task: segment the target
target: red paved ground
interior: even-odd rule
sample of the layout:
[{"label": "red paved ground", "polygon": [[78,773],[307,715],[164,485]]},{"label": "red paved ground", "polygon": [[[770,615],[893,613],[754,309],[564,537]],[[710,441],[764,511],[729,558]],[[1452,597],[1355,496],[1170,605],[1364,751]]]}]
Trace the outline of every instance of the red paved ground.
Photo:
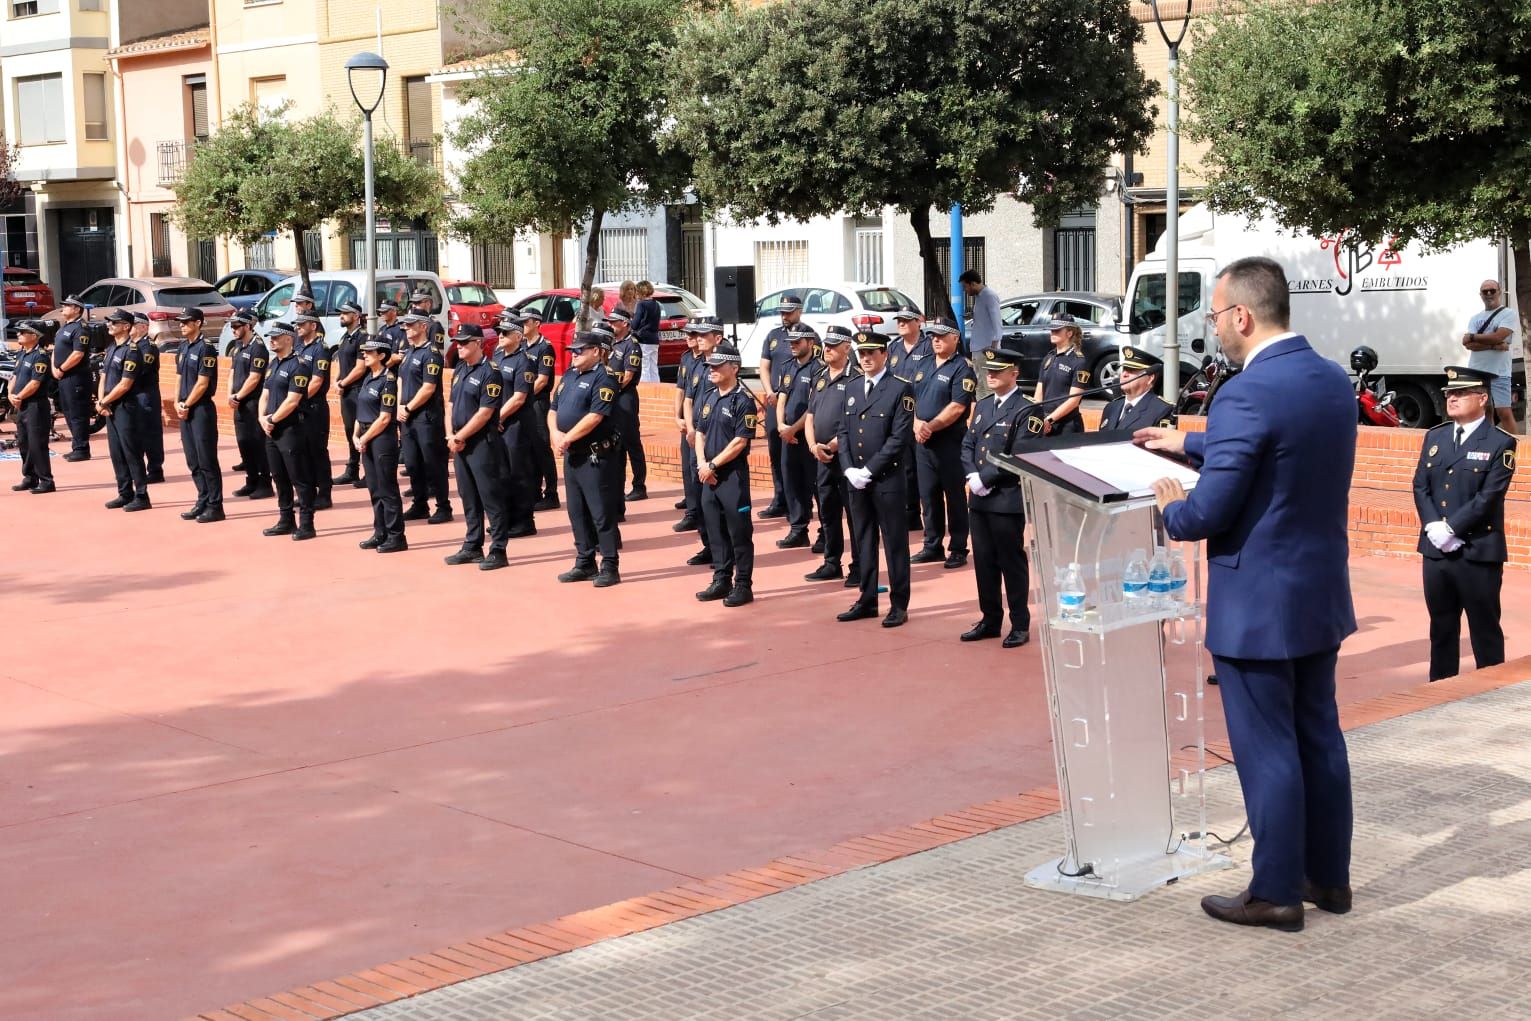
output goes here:
[{"label": "red paved ground", "polygon": [[[13,633],[0,666],[0,906],[0,1018],[172,1018],[267,993],[921,819],[1053,780],[1038,655],[954,640],[975,617],[971,572],[917,568],[911,623],[898,631],[832,621],[851,594],[799,580],[814,558],[772,548],[781,526],[761,527],[756,605],[735,611],[693,601],[706,572],[681,566],[696,540],[671,533],[673,489],[631,509],[621,587],[602,592],[553,580],[571,558],[566,518],[541,514],[541,535],[512,546],[512,569],[488,575],[440,563],[460,542],[462,524],[413,528],[411,553],[383,558],[354,548],[371,528],[363,492],[346,489],[310,544],[260,536],[275,508],[232,500],[228,523],[200,527],[177,518],[193,497],[183,470],[154,492],[155,512],[131,516],[100,509],[113,492],[103,442],[96,461],[55,465],[63,490],[50,498],[9,493],[17,462],[0,462],[8,551],[0,571],[0,596]],[[1359,557],[1352,563],[1363,629],[1344,649],[1342,695],[1349,702],[1419,682],[1427,649],[1415,562]],[[1511,573],[1506,605],[1531,595],[1531,577]],[[1531,643],[1512,633],[1510,655],[1531,653]]]}]

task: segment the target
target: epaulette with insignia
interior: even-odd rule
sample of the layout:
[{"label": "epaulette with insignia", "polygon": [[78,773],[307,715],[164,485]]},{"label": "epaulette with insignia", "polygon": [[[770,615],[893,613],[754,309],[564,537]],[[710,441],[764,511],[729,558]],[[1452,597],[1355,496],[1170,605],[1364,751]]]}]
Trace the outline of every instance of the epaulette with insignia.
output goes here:
[{"label": "epaulette with insignia", "polygon": [[894,374],[894,378],[906,383],[912,385],[912,381],[905,377]]}]

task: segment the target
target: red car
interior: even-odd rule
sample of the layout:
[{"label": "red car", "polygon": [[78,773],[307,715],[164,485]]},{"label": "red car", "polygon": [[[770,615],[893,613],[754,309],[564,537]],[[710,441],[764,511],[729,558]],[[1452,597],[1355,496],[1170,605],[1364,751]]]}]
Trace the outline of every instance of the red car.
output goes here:
[{"label": "red car", "polygon": [[505,306],[501,303],[493,290],[486,283],[469,281],[444,282],[449,307],[449,334],[454,335],[459,325],[465,323],[482,327],[486,336],[493,336],[496,323]]},{"label": "red car", "polygon": [[[570,360],[567,348],[580,307],[580,292],[576,287],[541,291],[518,302],[514,307],[519,312],[536,309],[544,318],[540,332],[554,346],[557,372],[561,374],[568,368]],[[686,349],[683,329],[688,317],[686,305],[680,296],[669,292],[656,291],[654,297],[661,306],[659,361],[662,373],[672,380]],[[607,289],[604,301],[604,312],[608,314],[619,303],[614,289]]]},{"label": "red car", "polygon": [[50,287],[44,283],[37,270],[15,267],[4,269],[3,284],[3,300],[5,316],[8,320],[39,317],[55,308],[55,297]]}]

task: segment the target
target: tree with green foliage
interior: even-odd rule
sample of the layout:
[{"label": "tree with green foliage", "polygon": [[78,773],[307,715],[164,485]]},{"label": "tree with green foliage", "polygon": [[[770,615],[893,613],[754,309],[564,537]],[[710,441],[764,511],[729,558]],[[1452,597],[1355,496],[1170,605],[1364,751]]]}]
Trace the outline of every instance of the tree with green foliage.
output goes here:
[{"label": "tree with green foliage", "polygon": [[1208,198],[1216,208],[1253,215],[1268,212],[1284,226],[1321,235],[1352,231],[1357,240],[1378,243],[1390,238],[1437,249],[1474,239],[1512,239],[1519,308],[1523,321],[1531,305],[1531,25],[1525,4],[1464,0],[1284,0],[1244,5],[1200,23],[1184,66],[1189,135],[1207,141]]},{"label": "tree with green foliage", "polygon": [[661,147],[662,130],[669,117],[665,78],[678,24],[698,0],[463,0],[459,15],[481,44],[503,51],[462,88],[468,111],[453,133],[455,143],[469,154],[459,169],[456,189],[461,205],[450,229],[473,240],[510,242],[519,230],[562,233],[589,225],[581,292],[594,282],[603,220],[611,213],[679,201],[689,180],[690,160],[682,151]]},{"label": "tree with green foliage", "polygon": [[1125,0],[1030,0],[1026,4],[967,0],[795,0],[756,6],[733,6],[689,22],[678,43],[673,89],[674,143],[695,155],[697,192],[741,220],[805,219],[838,213],[870,214],[890,205],[906,213],[918,238],[927,292],[942,295],[939,313],[951,314],[930,227],[930,213],[960,202],[968,212],[988,211],[1005,192],[1030,205],[1037,225],[1054,225],[1067,209],[1098,202],[1104,170],[1114,153],[1141,151],[1152,130],[1151,99],[1156,89],[1135,62],[1132,45],[1143,35]]},{"label": "tree with green foliage", "polygon": [[[230,237],[246,245],[273,231],[289,231],[295,244],[299,271],[306,289],[311,289],[303,234],[327,221],[337,219],[345,230],[355,227],[365,216],[364,160],[359,119],[342,119],[333,109],[304,120],[288,121],[283,109],[269,112],[248,104],[234,111],[211,137],[197,146],[183,176],[174,188],[178,199],[171,216],[190,237]],[[445,213],[444,186],[438,170],[411,157],[385,139],[375,147],[374,174],[376,205],[382,217],[438,222]]]},{"label": "tree with green foliage", "polygon": [[[23,186],[14,178],[14,167],[20,158],[20,147],[9,144],[3,132],[0,132],[0,211],[19,198]],[[7,249],[7,234],[4,228],[4,221],[0,219],[0,271],[10,265]],[[7,324],[3,301],[0,301],[0,340],[3,340]],[[3,279],[0,279],[0,293],[3,293]]]}]

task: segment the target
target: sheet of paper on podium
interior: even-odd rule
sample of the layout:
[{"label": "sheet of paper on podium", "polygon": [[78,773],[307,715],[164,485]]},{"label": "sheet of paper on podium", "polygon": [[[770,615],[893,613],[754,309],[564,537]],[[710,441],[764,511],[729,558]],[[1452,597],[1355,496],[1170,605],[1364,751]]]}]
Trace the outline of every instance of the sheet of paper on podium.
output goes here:
[{"label": "sheet of paper on podium", "polygon": [[1176,479],[1187,490],[1194,488],[1199,476],[1194,469],[1125,441],[1078,447],[1060,447],[1052,451],[1060,461],[1134,497],[1152,495],[1152,482],[1162,478]]}]

